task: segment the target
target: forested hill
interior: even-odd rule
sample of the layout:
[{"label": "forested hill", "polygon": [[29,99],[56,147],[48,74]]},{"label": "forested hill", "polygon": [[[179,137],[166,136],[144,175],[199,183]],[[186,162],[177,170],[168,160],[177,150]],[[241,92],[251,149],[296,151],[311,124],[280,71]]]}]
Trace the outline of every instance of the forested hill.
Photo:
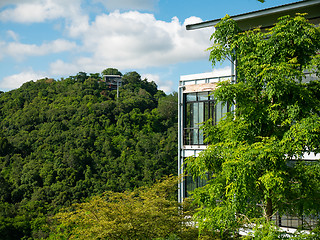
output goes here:
[{"label": "forested hill", "polygon": [[115,90],[111,90],[107,84],[101,81],[101,75],[80,72],[75,76],[60,80],[44,79],[25,83],[18,89],[0,94],[0,239],[40,238],[45,235],[44,225],[47,221],[47,216],[56,213],[62,206],[68,206],[72,203],[83,201],[88,197],[99,194],[107,190],[120,191],[150,184],[168,174],[176,174],[177,136],[177,94],[167,95],[158,89],[154,82],[148,81],[135,72],[129,72],[123,76],[123,85],[120,89],[118,99]]}]

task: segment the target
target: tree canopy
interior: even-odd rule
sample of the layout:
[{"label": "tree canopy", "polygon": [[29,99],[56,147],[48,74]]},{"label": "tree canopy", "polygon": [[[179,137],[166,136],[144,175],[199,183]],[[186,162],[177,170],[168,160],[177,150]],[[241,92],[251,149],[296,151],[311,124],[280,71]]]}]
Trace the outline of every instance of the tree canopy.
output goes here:
[{"label": "tree canopy", "polygon": [[[320,28],[313,25],[306,20],[302,14],[294,17],[284,16],[271,28],[266,30],[257,29],[241,32],[234,20],[227,16],[221,20],[212,36],[213,45],[210,49],[210,59],[213,64],[230,57],[237,60],[237,68],[236,85],[229,81],[221,82],[214,94],[215,100],[235,106],[234,110],[215,126],[206,125],[205,129],[209,147],[196,158],[189,158],[186,162],[187,172],[195,176],[204,176],[209,172],[211,177],[207,185],[194,191],[192,196],[200,208],[195,217],[201,229],[213,229],[218,231],[222,237],[232,234],[237,234],[239,228],[258,226],[254,234],[272,238],[273,229],[270,224],[275,212],[280,215],[289,214],[296,216],[319,216],[320,204],[320,160],[309,162],[303,160],[303,154],[320,153],[320,91],[319,70]],[[309,227],[305,221],[303,227]],[[264,225],[268,230],[264,232]]]},{"label": "tree canopy", "polygon": [[175,93],[167,95],[156,87],[155,83],[142,78],[137,72],[130,72],[123,75],[124,84],[119,90],[119,98],[115,99],[116,91],[109,89],[99,73],[88,74],[84,72],[60,80],[48,79],[26,82],[20,88],[0,94],[0,239],[41,238],[47,235],[45,227],[48,217],[61,209],[74,203],[83,201],[89,197],[101,194],[106,191],[121,192],[143,186],[149,186],[166,175],[176,174],[177,122],[177,113],[173,111],[164,113],[163,108],[177,107],[177,97]]},{"label": "tree canopy", "polygon": [[102,75],[118,75],[122,76],[122,74],[118,69],[112,68],[108,68],[106,70],[105,68],[102,72]]},{"label": "tree canopy", "polygon": [[57,214],[54,218],[54,224],[50,226],[53,230],[48,239],[116,239],[184,239],[188,239],[192,240],[197,238],[197,229],[192,226],[192,219],[189,217],[192,213],[191,208],[187,207],[188,203],[181,205],[176,200],[176,192],[178,183],[177,177],[167,177],[161,181],[157,181],[154,185],[147,187],[146,186],[118,193],[109,191],[105,192],[102,196],[95,196],[91,198],[85,203],[75,204],[68,209]]}]

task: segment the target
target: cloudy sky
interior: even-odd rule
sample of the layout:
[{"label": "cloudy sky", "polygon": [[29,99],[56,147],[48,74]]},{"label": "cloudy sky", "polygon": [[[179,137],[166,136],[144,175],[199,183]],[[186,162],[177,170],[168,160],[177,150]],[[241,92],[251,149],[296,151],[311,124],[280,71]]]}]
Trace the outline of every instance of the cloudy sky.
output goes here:
[{"label": "cloudy sky", "polygon": [[[99,73],[106,68],[110,67],[119,69],[123,74],[130,71],[136,71],[144,77],[156,82],[160,88],[168,93],[177,90],[180,75],[212,71],[212,67],[208,59],[208,53],[204,50],[210,46],[209,38],[213,31],[211,28],[189,31],[184,28],[187,24],[220,18],[226,14],[234,15],[293,2],[286,0],[267,0],[263,4],[255,0],[109,0],[0,0],[0,90],[5,91],[20,87],[24,82],[40,79],[45,77],[59,79],[70,76],[82,71],[89,73]],[[217,68],[227,68],[226,64]]]}]

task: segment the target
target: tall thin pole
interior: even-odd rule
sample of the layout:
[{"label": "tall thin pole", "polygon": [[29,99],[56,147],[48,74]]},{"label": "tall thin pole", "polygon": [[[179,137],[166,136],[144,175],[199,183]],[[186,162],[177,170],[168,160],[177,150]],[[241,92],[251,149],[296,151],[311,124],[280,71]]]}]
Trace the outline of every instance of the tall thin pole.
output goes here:
[{"label": "tall thin pole", "polygon": [[119,79],[115,80],[117,81],[117,98],[119,98]]}]

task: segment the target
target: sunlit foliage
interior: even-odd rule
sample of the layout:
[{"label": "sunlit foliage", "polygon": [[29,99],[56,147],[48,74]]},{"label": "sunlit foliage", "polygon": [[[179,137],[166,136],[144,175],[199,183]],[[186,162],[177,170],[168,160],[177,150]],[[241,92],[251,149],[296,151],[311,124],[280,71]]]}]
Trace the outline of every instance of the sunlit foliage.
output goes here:
[{"label": "sunlit foliage", "polygon": [[[226,16],[218,25],[212,37],[214,45],[210,49],[210,59],[214,64],[228,58],[237,60],[237,83],[221,82],[214,95],[218,100],[235,106],[235,110],[227,115],[217,126],[206,126],[207,140],[211,145],[197,158],[188,158],[187,163],[187,171],[195,176],[202,176],[209,171],[212,177],[207,186],[194,190],[193,199],[201,207],[196,216],[200,228],[216,230],[223,237],[237,234],[240,228],[255,228],[257,239],[272,239],[274,229],[270,220],[276,213],[297,216],[308,216],[319,217],[320,207],[320,161],[307,162],[303,160],[303,154],[320,153],[320,81],[316,79],[319,73],[320,28],[313,25],[306,20],[302,14],[294,17],[284,16],[271,28],[266,30],[257,29],[241,32],[235,21]],[[311,73],[312,81],[305,81],[305,72]],[[303,227],[311,227],[305,222]]]},{"label": "sunlit foliage", "polygon": [[176,200],[177,177],[168,177],[150,187],[141,187],[131,191],[127,191],[119,193],[107,191],[100,196],[96,196],[84,203],[74,205],[68,210],[57,214],[55,218],[58,224],[50,226],[56,229],[48,239],[156,239],[174,236],[178,239],[193,239],[197,238],[197,229],[193,227],[190,210],[187,203],[180,205]]}]

